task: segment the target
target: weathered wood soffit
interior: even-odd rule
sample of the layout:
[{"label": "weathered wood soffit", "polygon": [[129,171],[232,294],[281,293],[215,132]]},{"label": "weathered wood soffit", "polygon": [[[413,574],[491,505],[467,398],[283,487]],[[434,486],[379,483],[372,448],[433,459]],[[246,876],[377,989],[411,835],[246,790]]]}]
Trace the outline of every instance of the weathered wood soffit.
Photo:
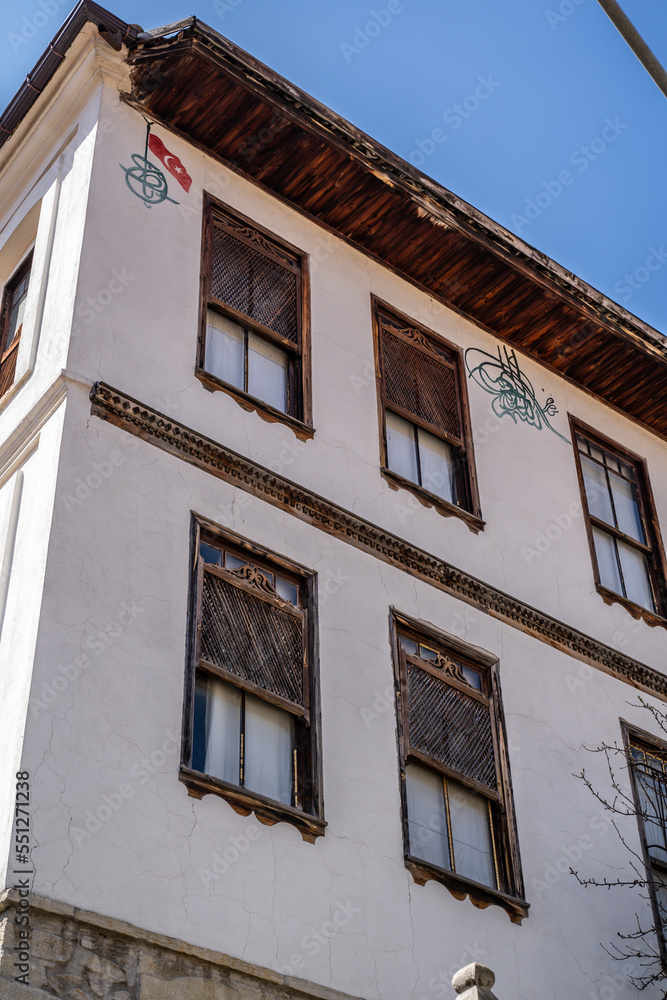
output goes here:
[{"label": "weathered wood soffit", "polygon": [[545,256],[502,228],[200,22],[193,18],[147,40],[141,35],[127,58],[132,66],[132,93],[126,98],[148,114],[255,181],[498,336],[667,438],[667,385],[667,339]]},{"label": "weathered wood soffit", "polygon": [[194,18],[150,32],[122,21],[91,0],[80,0],[0,118],[0,148],[9,140],[35,102],[48,99],[48,84],[65,60],[70,45],[88,21],[95,24],[106,42],[125,53],[132,68],[132,89],[125,99],[273,193],[485,328],[667,438],[667,338],[504,229]]}]

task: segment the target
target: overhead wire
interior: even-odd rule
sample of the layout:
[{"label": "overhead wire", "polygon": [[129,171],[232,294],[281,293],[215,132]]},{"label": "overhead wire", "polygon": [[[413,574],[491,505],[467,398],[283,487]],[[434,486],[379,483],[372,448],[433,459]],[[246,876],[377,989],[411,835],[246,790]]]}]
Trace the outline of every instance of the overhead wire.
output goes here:
[{"label": "overhead wire", "polygon": [[622,9],[616,0],[598,0],[599,4],[665,96],[667,96],[667,72],[651,49]]}]

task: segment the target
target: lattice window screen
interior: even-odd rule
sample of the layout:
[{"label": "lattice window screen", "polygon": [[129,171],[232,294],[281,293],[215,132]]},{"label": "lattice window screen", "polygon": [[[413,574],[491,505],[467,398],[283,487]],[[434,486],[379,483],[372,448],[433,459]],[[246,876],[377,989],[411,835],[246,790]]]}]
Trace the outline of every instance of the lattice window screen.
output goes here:
[{"label": "lattice window screen", "polygon": [[237,237],[214,221],[211,260],[211,292],[214,297],[279,334],[295,344],[298,339],[298,274],[296,270],[284,265]]},{"label": "lattice window screen", "polygon": [[460,440],[462,436],[458,411],[456,379],[453,366],[439,360],[436,355],[414,346],[383,328],[382,333],[382,348],[386,402],[392,403],[428,422],[436,428]]},{"label": "lattice window screen", "polygon": [[203,659],[299,706],[304,707],[303,619],[276,605],[204,570],[201,631],[201,655]]},{"label": "lattice window screen", "polygon": [[420,752],[493,790],[497,790],[497,784],[490,707],[408,662],[407,666],[409,718],[409,742],[411,748]]},{"label": "lattice window screen", "polygon": [[0,364],[0,398],[4,395],[14,383],[18,352],[20,341],[20,334],[14,341],[12,345],[10,351],[6,352],[6,356]]}]

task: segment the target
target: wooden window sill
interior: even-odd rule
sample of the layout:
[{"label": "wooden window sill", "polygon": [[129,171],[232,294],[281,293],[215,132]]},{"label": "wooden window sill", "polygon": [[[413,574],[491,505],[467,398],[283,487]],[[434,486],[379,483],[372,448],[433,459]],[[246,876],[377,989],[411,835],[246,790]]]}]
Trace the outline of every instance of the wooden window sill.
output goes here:
[{"label": "wooden window sill", "polygon": [[621,605],[637,620],[641,619],[650,627],[660,626],[667,629],[667,620],[666,618],[639,605],[599,584],[595,588],[606,604],[610,606],[616,603]]},{"label": "wooden window sill", "polygon": [[417,883],[423,885],[430,880],[439,881],[456,899],[463,900],[468,896],[473,905],[482,909],[494,904],[502,907],[508,914],[512,922],[519,924],[527,917],[530,904],[524,900],[476,882],[463,876],[431,864],[413,856],[406,855],[405,864]]},{"label": "wooden window sill", "polygon": [[461,518],[475,534],[484,529],[486,522],[480,517],[455,504],[451,503],[386,467],[381,467],[380,471],[382,476],[389,484],[393,490],[404,489],[413,494],[425,508],[434,507],[441,515],[448,517],[453,516]]},{"label": "wooden window sill", "polygon": [[206,794],[217,794],[226,800],[237,813],[246,816],[254,812],[258,820],[265,825],[270,826],[280,822],[289,822],[298,829],[304,840],[313,843],[319,836],[323,836],[327,824],[325,820],[248,790],[194,770],[182,765],[179,772],[179,779],[186,785],[189,795],[200,799]]},{"label": "wooden window sill", "polygon": [[300,440],[312,439],[316,431],[313,427],[294,417],[228,384],[201,368],[195,368],[195,375],[207,390],[214,392],[221,391],[231,396],[248,412],[255,412],[264,420],[271,423],[279,422],[288,426]]}]

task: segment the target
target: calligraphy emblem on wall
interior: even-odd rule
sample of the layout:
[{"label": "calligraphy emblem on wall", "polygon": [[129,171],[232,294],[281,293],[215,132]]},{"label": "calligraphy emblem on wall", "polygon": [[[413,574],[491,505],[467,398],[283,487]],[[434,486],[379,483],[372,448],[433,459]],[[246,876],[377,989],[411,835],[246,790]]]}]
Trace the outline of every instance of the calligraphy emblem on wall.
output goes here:
[{"label": "calligraphy emblem on wall", "polygon": [[[551,425],[550,418],[559,412],[552,397],[548,397],[541,405],[538,400],[533,386],[528,378],[521,370],[514,350],[499,346],[497,357],[479,349],[470,348],[465,351],[465,363],[468,374],[483,390],[493,396],[492,409],[499,418],[508,415],[516,422],[521,421],[540,430],[546,427],[568,444],[571,443]],[[470,361],[476,355],[483,359],[474,366]]]},{"label": "calligraphy emblem on wall", "polygon": [[149,149],[164,165],[169,172],[175,177],[186,192],[190,189],[192,180],[179,158],[170,152],[159,138],[150,132],[152,124],[148,121],[144,154],[132,154],[133,167],[126,167],[120,164],[125,173],[127,185],[134,195],[140,198],[148,208],[166,201],[178,204],[174,199],[168,196],[168,184],[164,173],[147,158]]}]

